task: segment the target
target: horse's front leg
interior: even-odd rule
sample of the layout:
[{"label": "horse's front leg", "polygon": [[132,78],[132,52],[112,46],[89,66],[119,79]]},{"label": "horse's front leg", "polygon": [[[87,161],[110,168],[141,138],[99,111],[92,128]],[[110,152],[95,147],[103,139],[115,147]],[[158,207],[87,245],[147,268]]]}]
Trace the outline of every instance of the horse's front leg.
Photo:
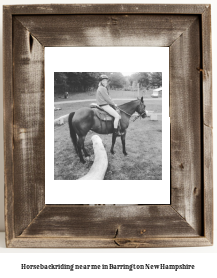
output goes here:
[{"label": "horse's front leg", "polygon": [[126,151],[125,143],[126,131],[125,131],[123,135],[121,135],[122,146],[124,155],[128,155]]},{"label": "horse's front leg", "polygon": [[85,157],[90,157],[90,156],[85,147],[84,146],[83,144],[83,150]]},{"label": "horse's front leg", "polygon": [[115,154],[114,149],[114,147],[116,140],[117,135],[114,133],[113,132],[112,139],[112,144],[110,152],[113,154]]}]

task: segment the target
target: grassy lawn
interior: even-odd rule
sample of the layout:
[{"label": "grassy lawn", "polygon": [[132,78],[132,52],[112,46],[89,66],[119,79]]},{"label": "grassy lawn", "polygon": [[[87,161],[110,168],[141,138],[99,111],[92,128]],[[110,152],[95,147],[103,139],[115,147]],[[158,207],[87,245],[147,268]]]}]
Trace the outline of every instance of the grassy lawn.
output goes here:
[{"label": "grassy lawn", "polygon": [[[99,135],[102,139],[104,145],[107,152],[109,164],[105,177],[105,180],[158,180],[162,179],[162,123],[161,116],[159,116],[159,121],[151,121],[147,118],[133,122],[130,122],[130,125],[127,131],[126,142],[126,149],[128,153],[128,157],[123,155],[122,150],[121,139],[118,137],[115,145],[115,155],[110,154],[111,140],[112,135]],[[85,143],[86,148],[91,156],[89,161],[84,164],[80,163],[79,158],[75,152],[70,138],[68,125],[67,122],[62,126],[56,127],[55,132],[54,144],[55,148],[54,153],[55,157],[54,166],[55,179],[64,180],[74,180],[80,178],[88,172],[94,160],[94,156],[91,138],[95,133],[93,132],[89,132],[86,138]]]},{"label": "grassy lawn", "polygon": [[[128,153],[128,156],[123,156],[122,149],[121,139],[118,137],[115,145],[115,155],[110,154],[112,135],[99,135],[102,139],[104,145],[107,152],[109,164],[105,177],[105,180],[158,180],[162,179],[162,116],[158,115],[158,121],[151,121],[147,118],[133,122],[131,121],[127,131],[126,142],[126,149]],[[75,180],[86,174],[89,170],[94,160],[94,156],[91,138],[95,133],[91,131],[88,134],[85,141],[85,146],[91,156],[89,161],[84,164],[80,163],[80,159],[75,152],[69,133],[68,124],[66,120],[64,126],[55,126],[54,146],[55,146],[54,154],[55,158],[54,164],[55,179],[64,180]],[[65,101],[66,103],[55,105],[55,107],[59,107],[63,110],[55,111],[54,116],[55,119],[77,110],[81,107],[88,107],[91,102],[95,102],[95,94],[83,93],[69,95],[69,99],[66,100],[55,97],[55,101]],[[146,109],[149,111],[153,111],[156,113],[162,113],[162,98],[157,99],[145,100]],[[110,91],[112,98],[129,98],[129,100],[136,97],[135,92],[121,91]],[[87,101],[74,103],[67,102],[71,100],[84,100],[86,99],[91,99],[91,101]],[[114,100],[119,105],[128,102],[127,100]],[[150,94],[145,96],[150,98]]]}]

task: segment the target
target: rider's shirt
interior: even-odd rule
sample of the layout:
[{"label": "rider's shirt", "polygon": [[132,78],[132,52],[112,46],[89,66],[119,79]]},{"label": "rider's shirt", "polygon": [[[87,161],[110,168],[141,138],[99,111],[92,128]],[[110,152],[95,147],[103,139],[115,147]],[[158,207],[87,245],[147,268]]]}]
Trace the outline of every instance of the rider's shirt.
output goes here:
[{"label": "rider's shirt", "polygon": [[111,104],[111,105],[115,105],[115,104],[109,95],[107,90],[104,86],[100,85],[99,86],[97,90],[96,97],[97,104],[100,106]]}]

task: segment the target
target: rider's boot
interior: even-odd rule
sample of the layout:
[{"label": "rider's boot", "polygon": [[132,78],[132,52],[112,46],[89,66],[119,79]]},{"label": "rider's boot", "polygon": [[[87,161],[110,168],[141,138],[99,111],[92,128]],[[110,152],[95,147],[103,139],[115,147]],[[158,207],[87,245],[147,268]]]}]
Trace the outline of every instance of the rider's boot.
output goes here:
[{"label": "rider's boot", "polygon": [[118,128],[114,128],[114,134],[117,136],[119,136],[119,133]]},{"label": "rider's boot", "polygon": [[118,128],[114,128],[114,134],[117,136],[121,136],[121,130],[120,132],[121,127],[120,126],[120,121],[118,124]]}]

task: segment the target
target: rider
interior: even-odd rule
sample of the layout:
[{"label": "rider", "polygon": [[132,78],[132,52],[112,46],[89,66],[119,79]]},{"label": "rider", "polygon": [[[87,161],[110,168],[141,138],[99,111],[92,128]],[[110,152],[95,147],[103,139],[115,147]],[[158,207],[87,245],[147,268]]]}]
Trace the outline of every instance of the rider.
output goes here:
[{"label": "rider", "polygon": [[120,135],[118,129],[118,124],[121,117],[116,111],[116,110],[111,107],[110,105],[117,107],[117,106],[114,102],[109,95],[108,88],[107,90],[108,80],[108,76],[106,75],[101,75],[100,78],[99,86],[97,90],[96,97],[97,104],[105,111],[109,114],[114,117],[114,134],[116,135]]}]

